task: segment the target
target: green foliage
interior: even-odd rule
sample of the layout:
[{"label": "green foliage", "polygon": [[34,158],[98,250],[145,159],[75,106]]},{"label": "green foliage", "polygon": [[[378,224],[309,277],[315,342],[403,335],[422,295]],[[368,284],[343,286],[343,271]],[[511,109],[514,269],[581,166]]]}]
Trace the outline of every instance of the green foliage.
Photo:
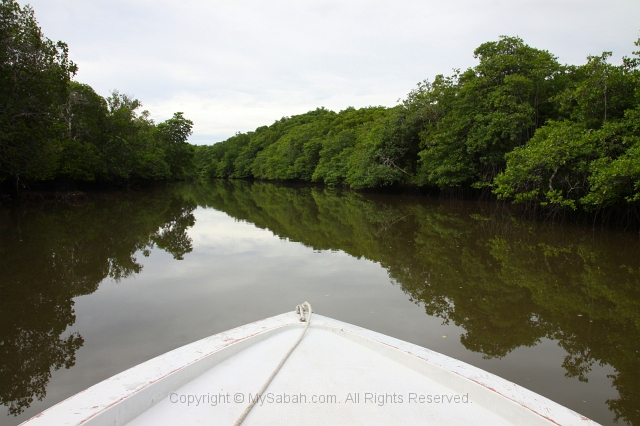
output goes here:
[{"label": "green foliage", "polygon": [[176,112],[171,119],[157,125],[157,129],[160,145],[163,148],[165,155],[164,161],[168,164],[171,178],[176,179],[184,179],[191,176],[194,169],[193,159],[194,153],[194,147],[187,142],[188,137],[192,134],[193,121],[185,119],[182,112]]},{"label": "green foliage", "polygon": [[318,138],[322,138],[327,134],[332,119],[336,114],[323,108],[319,109],[286,121],[297,121],[297,126],[291,126],[292,123],[288,123],[287,129],[283,131],[280,137],[257,154],[252,167],[252,172],[255,178],[278,180],[311,180],[311,176],[319,159],[320,144]]},{"label": "green foliage", "polygon": [[220,153],[219,159],[216,168],[215,177],[228,177],[233,175],[235,169],[234,165],[236,160],[243,150],[249,143],[250,139],[249,135],[239,133],[230,139],[230,143],[214,147],[214,152]]},{"label": "green foliage", "polygon": [[[287,132],[274,143],[267,147],[257,155],[253,169],[254,176],[258,178],[277,180],[292,180],[306,177],[308,181],[312,175],[304,172],[315,167],[313,161],[317,162],[319,148],[316,139],[326,133],[328,123],[324,120],[320,119],[300,125]],[[312,161],[312,164],[304,164],[304,160]]]},{"label": "green foliage", "polygon": [[611,54],[606,52],[600,56],[590,56],[586,65],[574,68],[569,85],[557,98],[567,118],[561,121],[552,121],[540,128],[527,144],[506,155],[507,166],[504,172],[496,178],[494,192],[501,198],[512,199],[515,203],[526,202],[559,209],[563,208],[592,210],[604,207],[631,207],[640,201],[640,170],[638,165],[640,140],[640,104],[639,100],[640,72],[638,58],[625,58],[621,66],[613,66],[605,61]]},{"label": "green foliage", "polygon": [[[196,164],[200,175],[205,177],[222,178],[255,178],[273,180],[295,180],[321,182],[331,185],[337,185],[345,183],[351,167],[357,164],[351,157],[357,143],[366,143],[366,138],[371,136],[371,123],[383,120],[388,115],[387,110],[381,107],[370,107],[361,109],[349,108],[337,113],[320,108],[298,116],[286,117],[269,126],[264,126],[246,134],[238,134],[222,142],[209,147],[198,148]],[[373,180],[367,186],[373,187],[379,184]],[[374,156],[373,161],[379,162],[379,156]],[[351,171],[352,176],[359,173]]]},{"label": "green foliage", "polygon": [[170,119],[156,126],[146,111],[139,113],[141,104],[138,100],[115,91],[107,99],[101,98],[90,86],[71,81],[78,68],[68,58],[68,49],[65,43],[48,40],[42,33],[29,6],[23,8],[13,0],[3,0],[0,6],[0,181],[10,179],[15,182],[15,190],[19,192],[20,182],[48,180],[59,177],[80,181],[120,181],[132,179],[159,180],[187,179],[193,176],[195,167],[192,162],[194,148],[187,143],[193,123],[178,112]]},{"label": "green foliage", "polygon": [[381,107],[373,107],[357,109],[350,107],[339,113],[332,123],[331,128],[327,135],[321,142],[321,148],[319,152],[319,159],[311,177],[312,181],[325,183],[330,186],[345,184],[349,170],[349,162],[354,150],[360,150],[355,146],[363,140],[363,136],[369,133],[372,124],[386,117],[387,111]]},{"label": "green foliage", "polygon": [[564,91],[557,96],[562,112],[568,115],[572,121],[583,123],[587,129],[598,129],[609,120],[622,119],[625,111],[638,105],[633,92],[637,89],[637,60],[626,58],[621,66],[616,66],[606,63],[613,53],[605,52],[598,56],[588,56],[586,65],[574,67],[569,75],[570,81]]},{"label": "green foliage", "polygon": [[247,139],[243,141],[241,148],[233,164],[234,170],[231,177],[240,178],[253,177],[254,162],[257,168],[259,163],[255,161],[257,156],[261,152],[267,147],[276,142],[285,130],[291,120],[283,118],[282,120],[278,121],[271,126],[263,126],[259,128],[254,132],[250,132],[246,135]]},{"label": "green foliage", "polygon": [[420,96],[435,122],[422,135],[423,149],[420,153],[421,165],[421,183],[441,187],[465,185],[483,186],[491,183],[493,178],[505,167],[504,154],[527,142],[538,128],[555,112],[550,100],[558,91],[563,75],[562,68],[554,56],[548,52],[529,47],[518,38],[504,36],[497,42],[484,43],[473,53],[480,62],[476,67],[448,78],[438,76],[433,85],[426,84],[419,89],[424,92]]},{"label": "green foliage", "polygon": [[0,181],[9,178],[14,179],[17,185],[20,179],[37,180],[51,178],[55,172],[60,142],[64,129],[62,123],[56,119],[59,115],[59,108],[67,99],[70,79],[76,73],[76,66],[68,58],[68,47],[62,42],[54,43],[43,35],[35,19],[33,9],[28,6],[23,8],[14,0],[3,0],[0,6]]},{"label": "green foliage", "polygon": [[97,94],[90,86],[71,81],[69,85],[69,94],[63,112],[66,132],[61,142],[61,150],[57,174],[76,180],[95,180],[96,176],[101,176],[105,174],[104,162],[99,149],[104,143],[103,130],[106,124],[107,108],[106,100]]},{"label": "green foliage", "polygon": [[[156,126],[154,122],[150,119],[148,111],[137,112],[142,106],[140,101],[117,91],[113,91],[110,97],[106,98],[107,112],[105,119],[105,126],[102,131],[103,141],[99,148],[104,166],[103,180],[125,180],[135,178],[139,179],[160,180],[178,179],[182,178],[180,166],[179,148],[173,148],[174,138],[178,138],[176,144],[181,144],[180,122],[171,124],[176,117]],[[183,120],[180,113],[179,120]],[[178,154],[176,163],[176,150]],[[173,163],[174,169],[170,168]]]},{"label": "green foliage", "polygon": [[566,121],[550,122],[538,131],[532,140],[524,147],[519,147],[507,155],[507,169],[495,179],[496,187],[494,191],[500,198],[513,198],[515,203],[530,202],[546,205],[550,203],[575,209],[577,198],[584,194],[585,185],[587,181],[589,160],[596,155],[596,145],[592,136],[586,132],[582,125]]},{"label": "green foliage", "polygon": [[404,172],[392,161],[399,159],[394,154],[402,156],[402,152],[391,144],[386,144],[389,140],[389,132],[385,132],[385,125],[390,119],[386,117],[383,120],[378,120],[362,127],[361,131],[356,140],[356,144],[347,161],[347,170],[345,182],[353,189],[359,189],[389,186],[402,181]]},{"label": "green foliage", "polygon": [[605,125],[606,129],[613,127],[611,139],[618,145],[616,151],[623,152],[619,155],[603,156],[592,162],[590,166],[590,173],[589,177],[590,191],[581,201],[585,207],[590,208],[605,206],[611,206],[623,203],[637,203],[640,199],[640,110],[628,111],[627,117],[614,125]]}]

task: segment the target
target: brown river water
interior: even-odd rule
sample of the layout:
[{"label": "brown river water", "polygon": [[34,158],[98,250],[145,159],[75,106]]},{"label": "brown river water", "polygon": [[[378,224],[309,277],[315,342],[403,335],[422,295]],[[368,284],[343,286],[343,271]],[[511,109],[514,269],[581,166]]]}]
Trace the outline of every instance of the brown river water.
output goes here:
[{"label": "brown river water", "polygon": [[147,191],[89,194],[87,198],[53,202],[32,201],[0,210],[0,425],[15,425],[91,385],[167,351],[224,330],[288,311],[307,299],[317,313],[421,345],[499,375],[570,408],[602,424],[640,424],[640,238],[638,233],[587,228],[570,224],[547,224],[519,219],[497,204],[438,199],[424,196],[366,194],[315,187],[296,188],[265,183],[216,181],[208,185],[179,185]]}]

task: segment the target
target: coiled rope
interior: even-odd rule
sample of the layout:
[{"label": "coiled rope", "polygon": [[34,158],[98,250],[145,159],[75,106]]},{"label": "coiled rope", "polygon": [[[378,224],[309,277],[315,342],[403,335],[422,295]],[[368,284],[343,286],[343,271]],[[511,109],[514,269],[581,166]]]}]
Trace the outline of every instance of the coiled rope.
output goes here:
[{"label": "coiled rope", "polygon": [[[282,359],[257,394],[251,401],[250,397],[250,403],[239,417],[234,424],[234,426],[239,426],[242,424],[246,417],[266,390],[273,379],[277,374],[290,355],[298,345],[304,336],[311,322],[312,310],[311,305],[305,301],[304,303],[296,307],[296,313],[300,314],[301,318],[300,319],[301,322],[306,322],[304,329],[296,341]],[[308,317],[305,317],[305,308],[308,313]]]}]

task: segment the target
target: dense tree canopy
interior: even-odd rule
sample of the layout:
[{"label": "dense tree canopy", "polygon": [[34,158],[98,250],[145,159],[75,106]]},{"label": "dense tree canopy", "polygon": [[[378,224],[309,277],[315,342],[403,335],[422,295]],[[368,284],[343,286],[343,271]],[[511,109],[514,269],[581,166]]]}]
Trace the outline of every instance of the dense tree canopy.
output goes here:
[{"label": "dense tree canopy", "polygon": [[594,209],[628,203],[637,206],[640,196],[640,64],[639,58],[625,58],[622,65],[616,66],[606,63],[610,53],[606,52],[600,56],[590,56],[586,65],[574,68],[564,90],[555,98],[559,106],[559,114],[536,133],[529,143],[507,154],[507,168],[497,179],[495,192],[502,198],[512,198],[517,202],[531,202],[558,208],[564,207]]},{"label": "dense tree canopy", "polygon": [[133,179],[156,180],[171,180],[189,178],[195,169],[192,163],[193,147],[187,143],[193,123],[178,112],[171,119],[157,125],[150,119],[147,111],[139,111],[142,105],[138,100],[115,91],[106,99],[97,94],[90,86],[72,81],[78,67],[68,59],[68,46],[61,42],[55,43],[44,36],[36,21],[33,10],[28,6],[22,7],[13,0],[3,0],[0,4],[0,182],[10,180],[18,191],[21,183],[63,178],[79,181],[120,181]]},{"label": "dense tree canopy", "polygon": [[608,63],[611,53],[588,57],[586,64],[579,66],[561,65],[552,53],[528,46],[520,38],[503,36],[498,41],[481,44],[473,53],[479,64],[464,71],[456,70],[452,76],[437,75],[432,81],[420,82],[397,107],[348,108],[337,113],[322,108],[300,115],[287,117],[251,132],[238,134],[221,143],[196,148],[196,165],[199,175],[206,178],[250,178],[286,181],[306,181],[361,189],[400,185],[444,189],[452,188],[489,189],[499,198],[546,207],[551,210],[566,209],[597,210],[608,207],[637,210],[640,203],[640,82],[639,57],[625,58],[620,66]]},{"label": "dense tree canopy", "polygon": [[21,177],[28,179],[45,179],[55,175],[56,161],[59,152],[58,144],[64,130],[63,123],[60,116],[60,108],[68,98],[70,78],[76,73],[76,67],[68,58],[68,47],[62,42],[55,43],[44,37],[35,20],[33,9],[28,6],[21,8],[15,1],[3,0],[0,6],[0,166],[3,178],[12,177],[17,183]]}]

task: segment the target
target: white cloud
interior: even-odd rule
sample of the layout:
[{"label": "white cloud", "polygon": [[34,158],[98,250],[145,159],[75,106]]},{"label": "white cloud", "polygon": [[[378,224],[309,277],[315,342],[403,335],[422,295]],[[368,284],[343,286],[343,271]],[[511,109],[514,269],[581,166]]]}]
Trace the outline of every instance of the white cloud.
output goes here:
[{"label": "white cloud", "polygon": [[137,96],[157,121],[169,118],[174,111],[182,111],[195,122],[194,142],[214,142],[243,131],[322,106],[336,110],[350,106],[393,105],[421,80],[476,64],[471,53],[478,45],[504,34],[520,36],[531,46],[549,50],[566,63],[583,63],[587,55],[612,50],[616,61],[633,50],[633,42],[640,34],[640,6],[636,0],[512,0],[346,1],[334,0],[232,1],[187,0],[179,2],[159,0],[31,0],[40,23],[47,37],[69,43],[72,58],[81,67],[77,79],[91,85],[104,96],[113,88]]}]

